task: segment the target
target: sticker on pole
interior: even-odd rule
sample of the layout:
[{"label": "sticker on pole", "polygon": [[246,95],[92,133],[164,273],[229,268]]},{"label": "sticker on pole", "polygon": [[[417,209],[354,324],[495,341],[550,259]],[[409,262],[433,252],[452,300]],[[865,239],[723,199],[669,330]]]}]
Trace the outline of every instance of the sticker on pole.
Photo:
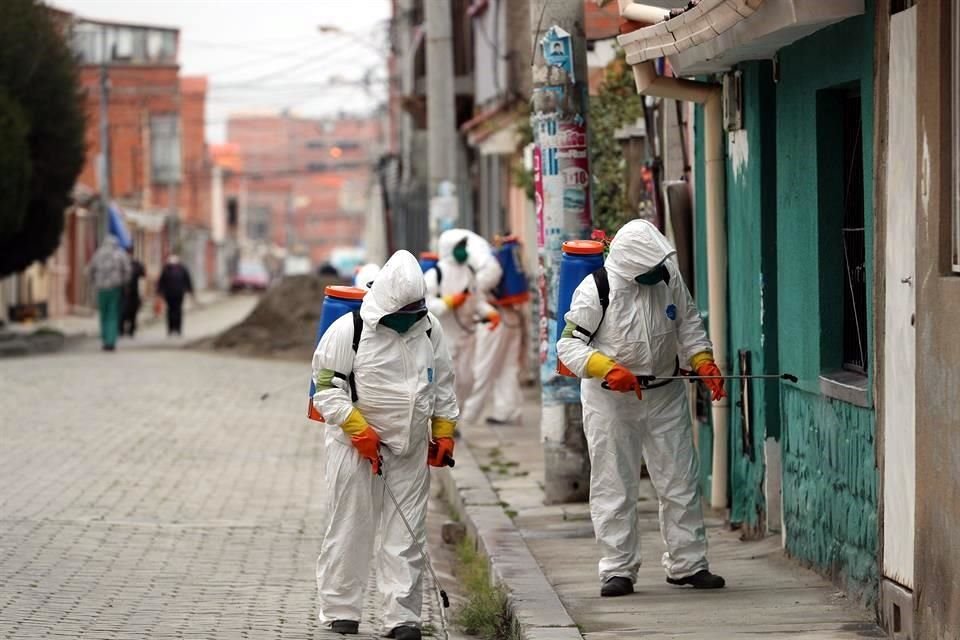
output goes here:
[{"label": "sticker on pole", "polygon": [[545,62],[548,66],[562,68],[568,76],[571,83],[576,83],[573,66],[572,38],[570,34],[557,26],[552,26],[541,40],[542,49]]}]

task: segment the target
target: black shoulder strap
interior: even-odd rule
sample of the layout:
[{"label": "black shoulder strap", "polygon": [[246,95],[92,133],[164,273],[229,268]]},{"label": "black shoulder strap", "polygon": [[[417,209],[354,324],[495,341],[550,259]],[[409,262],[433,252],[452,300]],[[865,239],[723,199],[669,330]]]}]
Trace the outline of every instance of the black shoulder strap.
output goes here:
[{"label": "black shoulder strap", "polygon": [[352,312],[353,322],[353,329],[352,350],[356,353],[358,349],[363,327],[363,322],[359,310],[355,310]]},{"label": "black shoulder strap", "polygon": [[[352,349],[356,357],[363,329],[363,322],[359,310],[352,311],[353,325]],[[355,382],[354,367],[351,367],[348,381],[350,386],[351,394],[351,402],[356,403],[358,399]]]},{"label": "black shoulder strap", "polygon": [[590,342],[592,342],[604,320],[607,309],[609,305],[610,288],[608,276],[605,267],[601,266],[591,274],[595,282],[598,293],[598,296],[602,312],[600,321],[590,337]]}]

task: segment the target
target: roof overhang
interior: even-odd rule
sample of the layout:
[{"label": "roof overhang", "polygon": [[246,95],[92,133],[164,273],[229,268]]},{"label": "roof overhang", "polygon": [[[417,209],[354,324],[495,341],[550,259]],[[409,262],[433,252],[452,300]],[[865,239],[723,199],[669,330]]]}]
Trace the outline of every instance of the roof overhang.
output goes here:
[{"label": "roof overhang", "polygon": [[726,71],[739,62],[772,58],[778,50],[829,25],[864,13],[864,0],[702,0],[699,4],[672,18],[618,37],[625,50],[627,63],[636,64],[666,56],[677,75],[688,76]]}]

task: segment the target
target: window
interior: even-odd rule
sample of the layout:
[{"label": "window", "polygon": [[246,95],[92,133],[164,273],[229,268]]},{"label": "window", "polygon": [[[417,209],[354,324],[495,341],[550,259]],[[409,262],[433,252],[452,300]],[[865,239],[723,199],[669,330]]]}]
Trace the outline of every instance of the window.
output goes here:
[{"label": "window", "polygon": [[172,184],[181,182],[181,152],[179,122],[178,114],[170,114],[152,115],[150,119],[151,163],[151,173],[152,181],[156,184]]},{"label": "window", "polygon": [[951,74],[952,96],[952,123],[953,147],[952,151],[953,195],[952,218],[952,245],[951,266],[954,273],[960,274],[960,180],[956,179],[960,168],[960,121],[960,10],[954,5],[952,9],[952,57]]},{"label": "window", "polygon": [[870,362],[867,307],[868,300],[866,247],[862,105],[859,84],[821,90],[817,96],[817,201],[818,215],[820,335],[821,353],[821,390],[827,395],[863,406],[867,404],[866,377]]},{"label": "window", "polygon": [[861,106],[861,96],[857,93],[844,96],[842,100],[843,154],[843,225],[841,229],[843,257],[843,368],[865,374],[867,369],[866,268],[866,237],[864,225],[864,187]]}]

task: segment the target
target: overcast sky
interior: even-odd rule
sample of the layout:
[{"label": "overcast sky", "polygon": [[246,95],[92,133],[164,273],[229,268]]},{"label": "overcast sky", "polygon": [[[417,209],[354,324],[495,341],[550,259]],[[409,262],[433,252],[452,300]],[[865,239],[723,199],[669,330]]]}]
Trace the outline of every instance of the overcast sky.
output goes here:
[{"label": "overcast sky", "polygon": [[[51,5],[90,18],[179,28],[181,74],[208,76],[211,86],[207,104],[207,141],[222,142],[225,134],[225,120],[230,113],[289,108],[302,115],[328,115],[341,111],[368,111],[385,97],[386,67],[377,50],[384,51],[390,10],[389,0],[48,0]],[[358,85],[371,72],[376,77],[369,92]],[[338,27],[343,34],[319,33],[319,25]]]}]

